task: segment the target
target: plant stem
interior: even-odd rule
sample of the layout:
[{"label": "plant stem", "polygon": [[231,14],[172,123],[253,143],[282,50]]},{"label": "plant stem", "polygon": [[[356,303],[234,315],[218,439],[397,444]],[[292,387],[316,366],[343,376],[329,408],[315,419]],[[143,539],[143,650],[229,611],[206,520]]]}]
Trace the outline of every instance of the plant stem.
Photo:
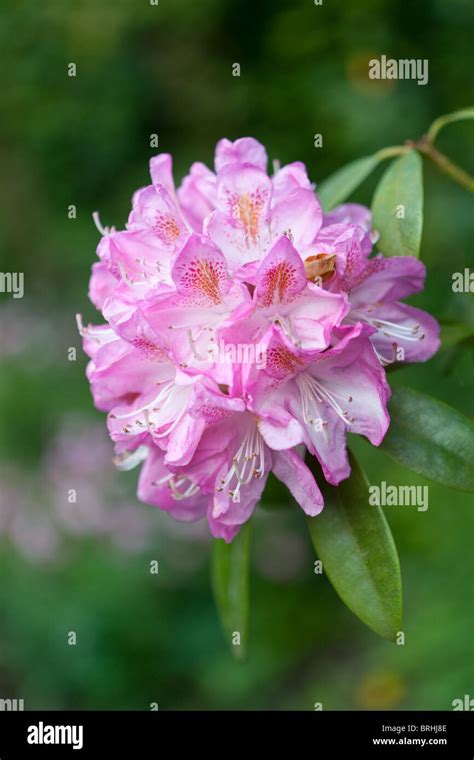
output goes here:
[{"label": "plant stem", "polygon": [[[414,149],[419,151],[423,155],[430,159],[440,170],[458,184],[469,191],[474,193],[474,178],[468,173],[449,159],[446,155],[440,152],[432,143],[432,139],[429,135],[425,135],[417,141],[407,140],[405,145],[387,147],[378,151],[377,156],[379,160],[383,160],[398,156],[402,156]],[[433,132],[434,137],[437,132]]]},{"label": "plant stem", "polygon": [[392,146],[382,149],[377,152],[377,157],[381,160],[403,155],[409,152],[412,148],[405,145],[398,146]]},{"label": "plant stem", "polygon": [[430,139],[426,135],[417,141],[407,141],[407,145],[417,150],[423,155],[430,159],[440,170],[458,184],[470,192],[474,193],[474,178],[437,149],[432,143]]},{"label": "plant stem", "polygon": [[458,111],[438,117],[431,125],[426,135],[426,139],[430,144],[434,144],[436,138],[440,130],[450,123],[465,119],[474,119],[474,107],[468,107]]}]

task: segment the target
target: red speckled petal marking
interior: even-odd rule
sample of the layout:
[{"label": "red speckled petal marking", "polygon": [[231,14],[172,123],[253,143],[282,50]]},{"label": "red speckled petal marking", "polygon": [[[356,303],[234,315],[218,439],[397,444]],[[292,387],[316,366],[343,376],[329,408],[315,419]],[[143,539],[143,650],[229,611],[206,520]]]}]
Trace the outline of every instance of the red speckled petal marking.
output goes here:
[{"label": "red speckled petal marking", "polygon": [[167,360],[167,355],[163,349],[157,345],[150,339],[143,335],[139,335],[131,341],[134,346],[143,353],[146,358],[158,359],[161,361]]},{"label": "red speckled petal marking", "polygon": [[281,261],[266,271],[262,279],[262,290],[260,298],[260,305],[267,307],[276,302],[283,302],[286,294],[296,282],[296,270],[289,262]]},{"label": "red speckled petal marking", "polygon": [[216,305],[222,302],[223,295],[228,288],[228,277],[225,259],[221,252],[198,235],[191,235],[178,257],[173,268],[172,276],[180,293]]},{"label": "red speckled petal marking", "polygon": [[287,347],[282,344],[275,344],[268,349],[266,357],[266,371],[275,378],[282,379],[297,372],[305,365],[304,361],[290,351]]},{"label": "red speckled petal marking", "polygon": [[243,231],[243,243],[247,249],[258,244],[264,226],[267,221],[271,189],[271,183],[266,174],[256,167],[247,164],[241,165],[237,164],[223,168],[218,181],[218,190],[219,208],[232,220],[235,225]]},{"label": "red speckled petal marking", "polygon": [[288,238],[282,237],[273,247],[260,266],[258,277],[257,292],[257,302],[260,307],[267,308],[273,304],[287,302],[306,287],[307,280],[302,259],[293,247]]},{"label": "red speckled petal marking", "polygon": [[232,217],[237,220],[242,224],[245,231],[245,242],[248,247],[251,243],[256,244],[259,234],[262,212],[266,204],[268,193],[258,190],[248,193],[242,195],[230,194],[228,200],[229,207]]},{"label": "red speckled petal marking", "polygon": [[176,242],[180,235],[180,229],[174,216],[169,213],[166,214],[157,209],[154,219],[152,227],[154,231],[163,242],[168,245],[171,245]]}]

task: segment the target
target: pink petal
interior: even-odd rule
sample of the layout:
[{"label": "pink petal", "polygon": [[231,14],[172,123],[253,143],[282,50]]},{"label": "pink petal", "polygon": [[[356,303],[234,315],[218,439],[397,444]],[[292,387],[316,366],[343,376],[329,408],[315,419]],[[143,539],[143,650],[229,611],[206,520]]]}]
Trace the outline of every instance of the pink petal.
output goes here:
[{"label": "pink petal", "polygon": [[271,229],[273,237],[281,235],[287,235],[298,250],[307,246],[313,242],[321,226],[322,218],[322,211],[313,191],[306,189],[297,189],[288,196],[283,198],[271,209]]},{"label": "pink petal", "polygon": [[174,249],[181,243],[189,232],[176,205],[169,193],[162,185],[147,187],[138,192],[134,198],[134,207],[129,217],[128,226],[129,230],[147,230],[154,234],[163,245]]},{"label": "pink petal", "polygon": [[192,233],[179,253],[172,270],[172,277],[179,293],[193,299],[193,302],[216,304],[221,303],[225,294],[230,288],[226,261],[222,253],[207,238]]},{"label": "pink petal", "polygon": [[217,200],[217,184],[216,175],[212,172],[202,163],[196,162],[191,166],[190,174],[184,177],[181,185],[178,189],[177,193],[181,208],[192,227],[197,232],[202,233],[204,219],[216,208]]},{"label": "pink petal", "polygon": [[307,284],[307,279],[302,259],[297,252],[288,238],[283,236],[275,244],[260,264],[257,276],[257,284],[255,293],[257,305],[261,308],[269,307],[278,303],[285,303],[305,288]]},{"label": "pink petal", "polygon": [[215,155],[215,168],[216,172],[220,172],[223,167],[237,163],[248,163],[254,165],[266,173],[267,161],[267,154],[263,145],[253,138],[247,137],[232,142],[225,138],[222,139],[217,143]]},{"label": "pink petal", "polygon": [[387,258],[381,255],[368,260],[366,267],[359,278],[352,284],[351,301],[352,306],[356,308],[363,305],[368,306],[382,302],[396,301],[423,290],[426,274],[426,269],[424,264],[416,258],[403,256]]},{"label": "pink petal", "polygon": [[276,172],[272,178],[273,194],[275,202],[285,198],[292,192],[301,188],[312,190],[312,186],[307,174],[305,165],[301,162],[294,162],[284,166]]},{"label": "pink petal", "polygon": [[111,272],[108,265],[101,261],[95,262],[92,266],[92,273],[89,284],[89,297],[91,301],[97,309],[102,309],[105,301],[112,293],[117,283],[117,279]]},{"label": "pink petal", "polygon": [[[156,506],[165,511],[169,512],[173,518],[180,521],[189,522],[198,520],[206,515],[209,501],[209,497],[199,490],[186,498],[176,499],[169,484],[170,480],[174,476],[174,482],[180,482],[179,476],[172,474],[164,464],[163,453],[157,447],[152,447],[140,475],[138,487],[138,498],[144,502]],[[176,491],[183,493],[187,488],[192,490],[192,483],[186,479],[183,485],[176,486]]]},{"label": "pink petal", "polygon": [[348,431],[364,435],[376,446],[380,444],[388,428],[390,420],[386,407],[391,391],[386,379],[385,372],[378,361],[367,331],[358,326],[345,334],[345,338],[341,340],[342,350],[337,346],[329,351],[327,356],[323,353],[307,370],[324,389],[325,404],[332,416],[336,415],[341,422],[345,418]]},{"label": "pink petal", "polygon": [[156,186],[160,185],[164,187],[171,197],[174,197],[175,189],[172,170],[172,155],[164,153],[151,158],[150,163],[150,173],[153,185]]},{"label": "pink petal", "polygon": [[322,495],[313,475],[302,459],[293,449],[285,451],[274,452],[272,456],[273,465],[272,470],[276,477],[285,484],[292,495],[307,515],[311,516],[315,516],[319,514],[323,508],[324,502]]}]

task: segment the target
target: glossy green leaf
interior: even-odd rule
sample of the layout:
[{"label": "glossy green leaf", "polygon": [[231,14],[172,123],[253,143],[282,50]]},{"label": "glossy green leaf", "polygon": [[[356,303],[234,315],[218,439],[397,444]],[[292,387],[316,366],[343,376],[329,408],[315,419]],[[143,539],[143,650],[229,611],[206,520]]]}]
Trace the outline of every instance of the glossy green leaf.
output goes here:
[{"label": "glossy green leaf", "polygon": [[418,257],[421,240],[423,219],[423,194],[422,159],[416,151],[411,151],[393,161],[383,175],[376,189],[373,200],[372,207],[373,218],[372,225],[380,234],[378,245],[381,252],[388,256],[400,256],[407,255]]},{"label": "glossy green leaf", "polygon": [[377,165],[381,159],[377,154],[358,159],[342,167],[318,185],[317,192],[325,212],[326,212],[345,200],[365,179]]},{"label": "glossy green leaf", "polygon": [[441,349],[446,349],[471,341],[474,337],[474,325],[470,325],[465,323],[459,323],[451,322],[449,323],[441,323],[441,332],[440,336],[441,340]]},{"label": "glossy green leaf", "polygon": [[[369,484],[361,468],[351,454],[351,476],[337,487],[322,485],[325,501],[324,510],[319,516],[307,519],[312,540],[318,556],[322,562],[324,571],[335,589],[348,608],[376,633],[393,642],[401,628],[402,614],[402,599],[400,569],[396,548],[388,525],[380,506],[369,505]],[[314,460],[311,456],[306,462],[315,470]],[[318,480],[321,486],[323,482],[319,475]]]},{"label": "glossy green leaf", "polygon": [[461,490],[474,491],[474,422],[447,404],[420,392],[405,388],[397,388],[393,393],[389,406],[391,421],[389,430],[382,444],[381,448],[406,467],[431,480]]},{"label": "glossy green leaf", "polygon": [[[213,539],[212,574],[212,582],[215,600],[226,637],[230,644],[233,655],[238,659],[244,659],[246,651],[249,607],[250,538],[250,523],[246,523],[231,543],[227,545],[223,539]],[[237,638],[234,634],[239,634],[240,644],[234,643]]]}]

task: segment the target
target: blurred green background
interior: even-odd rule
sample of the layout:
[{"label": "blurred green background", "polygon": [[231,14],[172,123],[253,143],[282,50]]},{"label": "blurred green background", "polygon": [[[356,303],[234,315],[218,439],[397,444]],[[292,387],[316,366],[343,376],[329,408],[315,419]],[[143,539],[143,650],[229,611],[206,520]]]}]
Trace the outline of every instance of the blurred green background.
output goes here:
[{"label": "blurred green background", "polygon": [[[316,701],[326,709],[451,709],[452,700],[473,693],[473,518],[471,497],[430,484],[428,512],[409,507],[385,508],[400,553],[405,601],[405,647],[380,640],[345,609],[326,580],[313,572],[314,558],[301,513],[285,509],[256,513],[252,552],[250,655],[245,665],[234,664],[218,625],[209,584],[209,543],[205,526],[183,526],[135,500],[136,473],[115,473],[103,415],[93,410],[74,315],[81,311],[86,322],[98,319],[87,297],[88,276],[99,238],[90,214],[99,209],[103,225],[124,226],[133,190],[148,182],[149,134],[159,134],[160,150],[173,153],[176,179],[183,177],[193,159],[212,164],[214,144],[221,137],[255,136],[265,144],[272,159],[306,161],[311,178],[318,182],[344,163],[388,145],[419,137],[436,116],[472,103],[472,38],[474,7],[471,0],[356,0],[326,0],[317,8],[311,0],[162,0],[154,7],[146,0],[43,0],[2,0],[0,29],[1,101],[1,271],[25,272],[25,299],[0,294],[0,570],[0,698],[24,698],[26,708],[145,709],[154,701],[163,709],[312,709]],[[473,198],[426,165],[425,222],[421,256],[429,268],[427,290],[413,301],[445,320],[474,323],[473,294],[452,294],[451,275],[472,263]],[[428,365],[409,366],[391,374],[392,381],[430,392],[470,415],[474,413],[472,342],[443,349]],[[381,56],[429,59],[429,85],[420,87],[413,81],[369,81],[367,60]],[[373,483],[425,483],[361,441],[354,446]],[[472,172],[474,135],[471,121],[448,126],[439,139],[439,147]],[[381,169],[354,196],[368,204]],[[314,133],[323,134],[323,149],[313,147]],[[77,347],[77,362],[67,361],[68,347]],[[149,574],[150,561],[159,560],[159,575]],[[233,62],[241,63],[241,78],[231,76]],[[77,646],[66,644],[69,630],[77,633]],[[68,503],[68,489],[77,489],[77,504]],[[77,65],[76,78],[66,76],[70,61]],[[77,205],[77,219],[68,219],[68,205]]]}]

